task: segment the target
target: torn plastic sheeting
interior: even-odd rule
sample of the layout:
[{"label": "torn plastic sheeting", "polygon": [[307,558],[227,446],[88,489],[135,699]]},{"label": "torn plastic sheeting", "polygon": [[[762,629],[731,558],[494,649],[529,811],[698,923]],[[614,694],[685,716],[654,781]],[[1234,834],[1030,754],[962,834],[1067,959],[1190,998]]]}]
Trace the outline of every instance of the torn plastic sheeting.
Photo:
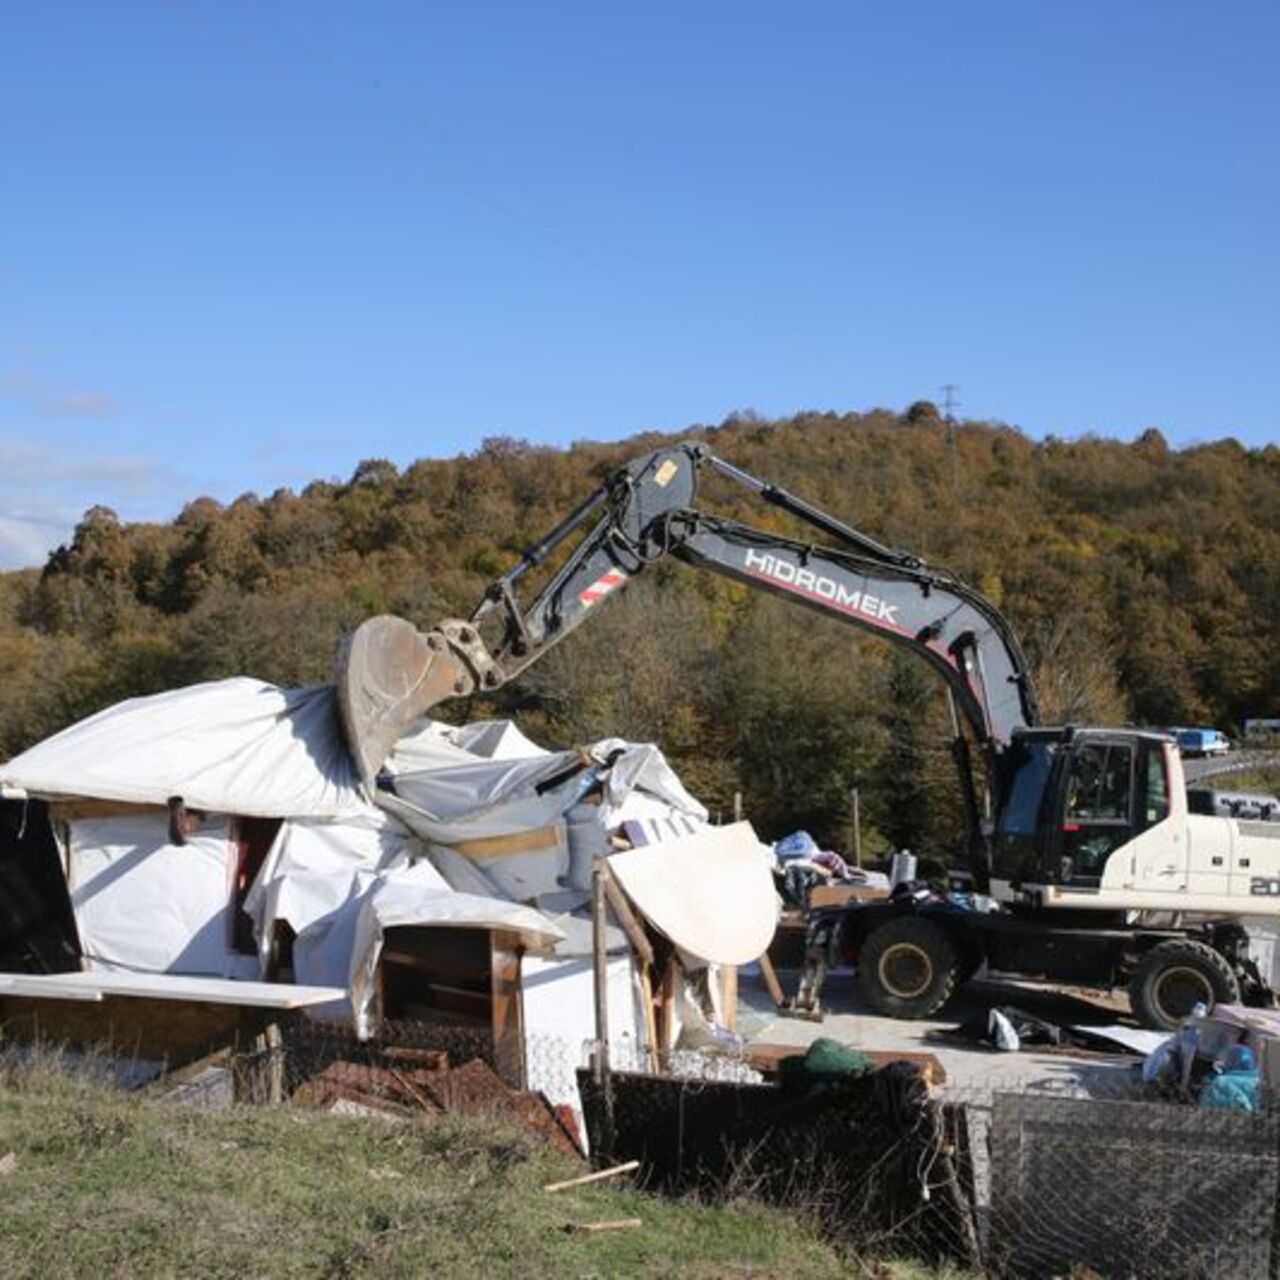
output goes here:
[{"label": "torn plastic sheeting", "polygon": [[479,761],[397,775],[393,780],[393,793],[378,792],[377,802],[426,838],[444,844],[516,833],[541,827],[559,817],[577,798],[581,788],[581,773],[539,794],[538,785],[553,780],[578,759],[574,752],[537,760]]},{"label": "torn plastic sheeting", "polygon": [[83,953],[95,967],[226,977],[256,978],[259,968],[257,959],[231,950],[235,850],[226,817],[209,821],[180,847],[169,844],[167,815],[152,814],[75,821],[69,824],[68,886]]},{"label": "torn plastic sheeting", "polygon": [[504,897],[494,883],[483,870],[455,850],[443,845],[427,844],[428,858],[440,873],[450,888],[458,892],[483,897]]},{"label": "torn plastic sheeting", "polygon": [[409,925],[466,927],[517,932],[526,946],[535,951],[548,952],[565,935],[536,909],[496,899],[475,897],[440,887],[439,872],[424,862],[406,870],[388,873],[363,901],[356,927],[351,961],[350,986],[358,1036],[365,1039],[375,1033],[373,1013],[376,974],[386,928]]},{"label": "torn plastic sheeting", "polygon": [[402,737],[395,745],[384,767],[393,775],[470,762],[477,758],[489,760],[508,760],[541,758],[551,754],[527,738],[511,720],[498,719],[473,722],[460,727],[427,720],[415,731]]},{"label": "torn plastic sheeting", "polygon": [[[310,985],[348,987],[356,929],[363,902],[389,871],[407,867],[424,848],[410,832],[388,814],[372,809],[344,820],[286,822],[247,899],[245,909],[253,916],[264,972],[276,921],[284,921],[294,930],[293,967],[295,981]],[[311,1010],[319,1018],[342,1018],[353,1013],[347,998]],[[420,877],[425,883],[433,870],[426,863]],[[444,879],[435,875],[436,888],[447,889]]]},{"label": "torn plastic sheeting", "polygon": [[711,963],[735,965],[753,962],[766,952],[776,929],[777,906],[770,866],[771,852],[759,842],[749,822],[720,827],[706,827],[701,833],[613,855],[608,864],[627,895],[652,924],[687,953]]},{"label": "torn plastic sheeting", "polygon": [[612,813],[637,791],[704,822],[708,812],[688,793],[656,747],[610,739],[588,748],[591,764],[584,766],[582,753],[571,751],[529,759],[474,761],[397,774],[392,781],[393,795],[379,791],[377,801],[425,838],[444,844],[516,833],[546,826],[575,805],[588,785],[602,775],[605,793],[602,820],[613,823]]},{"label": "torn plastic sheeting", "polygon": [[270,941],[270,923],[284,919],[298,934],[349,896],[349,885],[358,872],[372,873],[405,864],[424,851],[419,841],[399,821],[377,809],[371,808],[338,820],[288,820],[283,825],[245,900],[244,908],[253,920],[261,954],[265,957]]},{"label": "torn plastic sheeting", "polygon": [[707,809],[689,793],[658,747],[652,744],[632,744],[616,738],[597,742],[591,749],[593,756],[602,760],[620,751],[605,780],[605,806],[621,806],[634,791],[640,791],[663,801],[680,812],[704,823],[710,818]]},{"label": "torn plastic sheeting", "polygon": [[181,796],[189,809],[263,817],[334,817],[367,807],[370,797],[361,784],[342,737],[333,689],[326,687],[286,690],[248,678],[234,678],[124,701],[71,726],[0,766],[0,782],[38,796],[95,798],[135,804],[163,805],[173,796]]}]

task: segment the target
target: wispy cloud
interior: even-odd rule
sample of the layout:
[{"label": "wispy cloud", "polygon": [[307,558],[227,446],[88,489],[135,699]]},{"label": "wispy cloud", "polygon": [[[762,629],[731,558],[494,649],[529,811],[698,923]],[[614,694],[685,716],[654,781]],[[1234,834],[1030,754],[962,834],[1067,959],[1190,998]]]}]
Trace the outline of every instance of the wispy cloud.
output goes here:
[{"label": "wispy cloud", "polygon": [[29,515],[19,512],[0,515],[0,569],[13,569],[37,566],[43,563],[52,549],[66,541],[70,529],[74,527],[75,515],[65,519],[47,515]]},{"label": "wispy cloud", "polygon": [[40,565],[51,550],[69,539],[83,511],[98,503],[120,509],[124,519],[150,515],[154,505],[174,491],[174,480],[165,468],[141,458],[124,455],[98,454],[49,446],[0,434],[0,569]]},{"label": "wispy cloud", "polygon": [[106,392],[89,390],[64,395],[45,402],[42,406],[42,410],[46,415],[62,417],[105,417],[115,409],[115,399]]}]

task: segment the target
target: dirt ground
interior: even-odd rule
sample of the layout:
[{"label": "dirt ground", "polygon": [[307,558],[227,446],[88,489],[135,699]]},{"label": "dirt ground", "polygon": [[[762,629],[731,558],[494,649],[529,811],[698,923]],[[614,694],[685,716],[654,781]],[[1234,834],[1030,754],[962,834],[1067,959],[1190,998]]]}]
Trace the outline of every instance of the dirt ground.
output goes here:
[{"label": "dirt ground", "polygon": [[[982,979],[968,983],[935,1019],[905,1022],[875,1014],[858,996],[853,973],[839,969],[829,975],[823,994],[826,1016],[821,1023],[778,1016],[757,970],[745,969],[739,975],[738,1032],[753,1042],[805,1045],[824,1035],[856,1048],[934,1053],[947,1073],[947,1092],[961,1093],[1005,1087],[1063,1092],[1094,1092],[1096,1086],[1127,1076],[1136,1056],[1025,1049],[1015,1053],[1001,1052],[954,1040],[936,1038],[937,1033],[986,1014],[991,1005],[1012,1005],[1058,1025],[1095,1026],[1119,1025],[1136,1028],[1123,993],[1090,992],[998,979]],[[799,970],[779,970],[779,978],[787,995],[795,993]]]}]

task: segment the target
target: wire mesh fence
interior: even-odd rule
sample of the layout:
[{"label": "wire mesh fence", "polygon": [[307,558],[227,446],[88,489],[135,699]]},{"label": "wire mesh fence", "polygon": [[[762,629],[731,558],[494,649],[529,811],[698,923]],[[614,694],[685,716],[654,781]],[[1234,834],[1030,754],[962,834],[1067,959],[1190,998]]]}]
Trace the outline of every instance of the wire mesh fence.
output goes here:
[{"label": "wire mesh fence", "polygon": [[[300,1020],[286,1028],[280,1042],[250,1055],[257,1080],[279,1073],[283,1095],[304,1104],[317,1078],[327,1075],[328,1096],[372,1098],[403,1117],[450,1099],[439,1087],[444,1064],[461,1075],[466,1109],[528,1124],[532,1113],[510,1098],[546,1096],[545,1110],[571,1126],[581,1120],[596,1163],[638,1159],[640,1185],[656,1193],[697,1196],[712,1202],[759,1200],[793,1213],[861,1258],[908,1256],[970,1274],[1003,1277],[1099,1276],[1123,1280],[1207,1280],[1280,1275],[1280,1110],[1267,1105],[1258,1113],[1209,1110],[1176,1089],[1148,1086],[1134,1067],[1074,1064],[1032,1084],[1013,1084],[997,1069],[931,1086],[918,1064],[894,1063],[858,1076],[781,1082],[757,1069],[740,1053],[687,1052],[671,1055],[656,1072],[649,1050],[626,1040],[610,1045],[608,1073],[599,1072],[590,1043],[526,1036],[516,1081],[487,1032],[426,1022],[387,1024],[374,1041],[359,1041],[343,1027]],[[488,1082],[501,1076],[510,1086],[500,1091]],[[489,1077],[467,1069],[483,1063]]]}]

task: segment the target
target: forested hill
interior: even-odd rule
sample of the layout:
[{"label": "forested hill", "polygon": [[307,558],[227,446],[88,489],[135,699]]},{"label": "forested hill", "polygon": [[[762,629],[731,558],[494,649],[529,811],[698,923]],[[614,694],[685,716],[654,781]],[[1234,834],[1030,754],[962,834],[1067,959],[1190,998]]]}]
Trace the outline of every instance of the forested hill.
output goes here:
[{"label": "forested hill", "polygon": [[[1007,426],[970,422],[957,426],[954,451],[933,406],[922,402],[905,415],[809,413],[774,422],[740,415],[717,427],[558,450],[495,438],[463,458],[419,461],[401,472],[385,461],[362,462],[350,480],[220,503],[196,498],[172,524],[123,524],[106,508],[93,508],[43,570],[0,574],[0,758],[121,697],[242,673],[285,684],[327,681],[340,634],[371,612],[392,611],[422,623],[471,610],[486,582],[556,523],[613,467],[663,442],[695,435],[731,461],[794,491],[882,540],[950,568],[989,596],[1011,619],[1032,659],[1047,720],[1236,725],[1244,715],[1280,712],[1280,449],[1247,450],[1231,439],[1174,451],[1154,429],[1130,445],[1099,439],[1033,442]],[[553,746],[612,734],[659,741],[695,791],[724,809],[737,788],[766,834],[802,824],[838,846],[845,842],[848,785],[859,784],[872,846],[937,851],[959,821],[945,751],[947,720],[940,682],[925,668],[816,615],[684,566],[664,562],[493,701],[447,709],[455,717],[515,712],[532,735]],[[786,517],[717,477],[706,478],[700,503],[771,530],[793,529]]]}]

